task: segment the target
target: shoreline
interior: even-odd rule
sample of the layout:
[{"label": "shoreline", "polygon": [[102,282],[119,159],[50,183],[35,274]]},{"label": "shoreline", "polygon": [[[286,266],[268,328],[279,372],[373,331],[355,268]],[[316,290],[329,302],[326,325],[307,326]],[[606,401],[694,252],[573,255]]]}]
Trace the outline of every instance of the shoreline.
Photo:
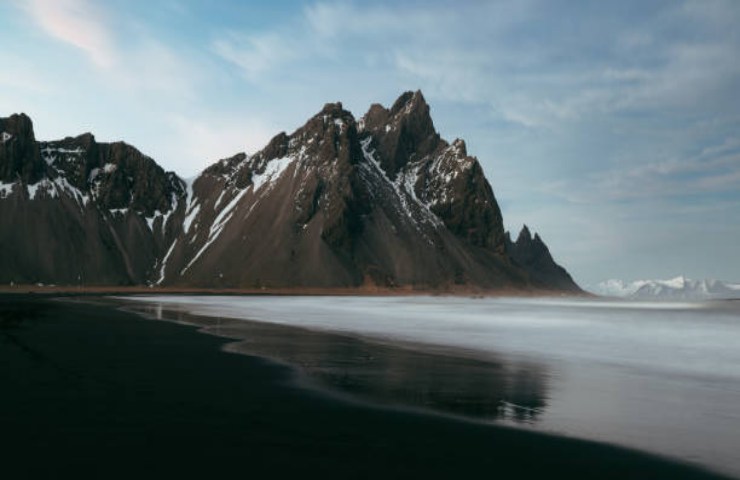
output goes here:
[{"label": "shoreline", "polygon": [[577,292],[566,292],[557,290],[537,289],[517,289],[513,288],[495,289],[486,289],[470,287],[434,288],[410,287],[410,286],[391,288],[369,286],[363,287],[332,287],[328,288],[316,287],[247,288],[164,287],[136,286],[67,286],[22,284],[24,285],[0,285],[0,295],[7,294],[21,295],[26,294],[84,296],[123,295],[179,295],[271,296],[431,296],[518,297],[526,298],[547,297],[573,297],[598,298],[593,294],[585,291]]},{"label": "shoreline", "polygon": [[[112,307],[71,302],[52,302],[45,297],[29,296],[0,296],[0,319],[18,319],[18,325],[3,321],[0,333],[24,346],[0,349],[0,373],[9,392],[0,399],[0,411],[7,435],[20,437],[8,452],[12,468],[23,464],[32,471],[110,471],[110,464],[124,467],[113,474],[123,476],[138,472],[227,473],[260,471],[283,474],[317,473],[336,478],[351,475],[366,478],[382,475],[395,478],[422,473],[435,478],[486,473],[525,478],[727,478],[697,467],[610,445],[503,427],[467,422],[421,413],[352,404],[340,399],[331,399],[291,383],[291,371],[251,355],[224,353],[231,341],[198,332],[196,328],[167,321],[152,321]],[[40,454],[52,456],[49,464],[27,463]],[[24,308],[32,318],[23,321]]]},{"label": "shoreline", "polygon": [[[495,356],[458,347],[380,338],[368,335],[323,331],[304,327],[274,324],[251,319],[206,316],[175,309],[161,309],[142,303],[133,303],[117,298],[103,298],[100,302],[153,321],[160,321],[193,327],[199,333],[229,340],[222,348],[224,352],[261,358],[296,371],[292,381],[298,387],[312,390],[316,393],[367,407],[411,412],[489,425],[509,414],[511,420],[528,424],[528,416],[537,413],[538,407],[510,403],[500,398],[476,398],[475,409],[464,409],[457,405],[441,405],[428,401],[404,401],[386,391],[386,395],[374,395],[366,389],[358,394],[347,388],[346,381],[337,381],[336,375],[326,375],[317,363],[316,352],[302,352],[307,342],[325,339],[335,348],[339,345],[348,352],[341,358],[344,377],[372,374],[374,380],[378,380],[378,369],[370,364],[380,356],[395,356],[398,362],[399,351],[403,353],[401,361],[411,365],[417,370],[423,370],[428,366],[419,366],[420,362],[433,360],[453,361],[452,372],[443,371],[451,366],[444,362],[435,362],[435,377],[477,373],[475,384],[476,389],[488,380],[489,387],[495,387],[486,377],[493,375],[500,366]],[[481,392],[464,392],[458,379],[453,394],[457,397]],[[472,368],[484,369],[484,372],[471,372]],[[498,423],[499,427],[512,428],[512,424],[506,425]],[[438,382],[434,387],[437,392],[441,388]],[[355,372],[348,373],[354,367]],[[274,337],[280,338],[276,343]]]}]

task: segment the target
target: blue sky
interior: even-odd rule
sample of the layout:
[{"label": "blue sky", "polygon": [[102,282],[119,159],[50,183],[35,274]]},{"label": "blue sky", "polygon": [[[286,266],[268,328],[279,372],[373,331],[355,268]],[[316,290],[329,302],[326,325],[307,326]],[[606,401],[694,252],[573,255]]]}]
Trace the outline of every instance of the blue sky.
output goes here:
[{"label": "blue sky", "polygon": [[340,101],[359,118],[373,101],[389,105],[403,90],[423,90],[437,127],[445,139],[465,138],[469,152],[479,158],[501,204],[507,228],[517,231],[524,222],[542,235],[558,259],[586,286],[608,278],[666,278],[680,274],[740,281],[740,0],[624,1],[617,2],[548,0],[363,2],[267,1],[9,0],[0,2],[0,116],[22,111],[33,117],[38,139],[54,139],[91,130],[102,141],[125,140],[187,178],[217,159],[242,151],[257,152],[277,131],[292,131],[329,101]]}]

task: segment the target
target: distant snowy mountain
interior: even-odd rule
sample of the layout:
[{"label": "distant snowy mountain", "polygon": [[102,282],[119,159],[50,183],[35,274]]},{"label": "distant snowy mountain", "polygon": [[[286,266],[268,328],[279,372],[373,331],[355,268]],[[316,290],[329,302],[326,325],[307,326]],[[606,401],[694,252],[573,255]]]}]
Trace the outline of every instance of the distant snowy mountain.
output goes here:
[{"label": "distant snowy mountain", "polygon": [[601,295],[621,297],[636,299],[685,300],[697,300],[731,298],[740,298],[740,284],[733,284],[711,279],[695,280],[680,276],[669,280],[641,280],[630,282],[625,282],[621,280],[612,279],[600,283],[593,288],[594,292]]}]

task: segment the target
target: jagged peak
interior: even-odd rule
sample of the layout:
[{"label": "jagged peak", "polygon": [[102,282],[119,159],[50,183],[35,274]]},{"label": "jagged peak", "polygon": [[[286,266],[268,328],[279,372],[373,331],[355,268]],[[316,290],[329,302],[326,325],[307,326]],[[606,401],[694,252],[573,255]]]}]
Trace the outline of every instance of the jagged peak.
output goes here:
[{"label": "jagged peak", "polygon": [[367,112],[366,115],[373,113],[381,113],[383,112],[387,114],[389,113],[389,110],[381,104],[379,103],[372,103]]},{"label": "jagged peak", "polygon": [[343,109],[343,105],[341,101],[326,103],[318,115],[341,115],[345,113],[350,113]]},{"label": "jagged peak", "polygon": [[323,131],[332,124],[339,125],[339,121],[343,124],[352,125],[356,124],[353,114],[349,111],[344,109],[342,102],[335,102],[331,103],[326,103],[321,110],[309,119],[305,124],[290,135],[288,139],[294,139],[309,133],[315,134],[317,128]]},{"label": "jagged peak", "polygon": [[467,151],[466,144],[464,140],[459,138],[457,138],[452,142],[451,147],[455,149],[459,157],[467,157]]},{"label": "jagged peak", "polygon": [[94,135],[88,131],[84,133],[73,137],[71,135],[60,140],[56,140],[39,142],[45,149],[51,149],[55,147],[80,147],[84,150],[89,150],[93,145],[97,143]]},{"label": "jagged peak", "polygon": [[221,159],[204,169],[202,174],[216,176],[227,176],[234,173],[244,161],[248,159],[248,154],[241,152],[229,157]]},{"label": "jagged peak", "polygon": [[5,121],[21,121],[25,122],[32,123],[32,121],[30,117],[26,114],[23,112],[19,112],[21,113],[13,113],[8,116],[4,118],[0,117],[0,121],[4,120]]},{"label": "jagged peak", "polygon": [[283,131],[273,137],[267,145],[261,152],[262,158],[267,161],[271,160],[271,159],[283,157],[287,153],[290,139],[288,135]]},{"label": "jagged peak", "polygon": [[321,119],[325,122],[329,119],[341,119],[347,121],[354,122],[355,120],[353,114],[349,111],[344,109],[342,102],[339,101],[335,102],[326,103],[321,110],[310,118],[304,127],[298,129],[292,136],[299,132],[317,119]]},{"label": "jagged peak", "polygon": [[527,243],[532,241],[532,235],[530,230],[526,224],[524,224],[517,238],[516,244],[520,244],[526,242],[528,242]]},{"label": "jagged peak", "polygon": [[16,122],[20,121],[29,123],[33,123],[30,117],[26,114],[23,112],[19,112],[21,113],[13,113],[11,114],[7,117],[0,117],[0,121],[11,121]]},{"label": "jagged peak", "polygon": [[400,95],[391,107],[390,112],[391,115],[396,115],[402,112],[404,113],[408,113],[414,110],[426,109],[428,112],[429,107],[421,91],[417,90],[418,91],[407,91]]},{"label": "jagged peak", "polygon": [[302,126],[289,135],[282,138],[285,147],[280,155],[268,154],[267,149],[263,150],[263,158],[267,160],[284,156],[289,152],[296,152],[302,149],[307,148],[315,154],[322,145],[334,144],[338,138],[355,135],[359,127],[352,113],[344,108],[341,102],[326,103],[323,108],[313,116]]},{"label": "jagged peak", "polygon": [[414,92],[408,91],[401,95],[394,103],[389,112],[389,119],[394,122],[405,123],[410,121],[417,125],[417,134],[429,137],[434,136],[438,136],[431,117],[430,108],[420,90]]},{"label": "jagged peak", "polygon": [[22,112],[20,113],[14,113],[7,117],[0,117],[0,133],[4,132],[7,130],[13,130],[7,133],[24,134],[33,133],[33,121],[29,116]]},{"label": "jagged peak", "polygon": [[34,184],[44,176],[46,167],[40,156],[39,148],[35,138],[32,120],[24,113],[16,113],[4,118],[0,118],[0,182],[13,182],[19,179],[28,184]]},{"label": "jagged peak", "polygon": [[381,166],[391,179],[395,178],[399,170],[409,162],[413,162],[421,159],[443,147],[448,147],[447,143],[442,141],[434,126],[430,113],[430,109],[421,91],[405,91],[393,104],[389,110],[378,104],[373,104],[360,122],[361,130],[373,136],[373,146],[378,153]]},{"label": "jagged peak", "polygon": [[[420,119],[432,125],[430,113],[430,108],[425,99],[421,91],[406,91],[397,98],[389,109],[378,103],[373,103],[367,112],[362,118],[363,125],[367,125],[370,130],[383,126],[392,119],[396,120],[414,114]],[[432,133],[436,133],[432,126]]]},{"label": "jagged peak", "polygon": [[89,146],[97,142],[96,141],[95,136],[90,132],[86,132],[82,134],[75,137],[75,140],[82,144],[86,146]]}]

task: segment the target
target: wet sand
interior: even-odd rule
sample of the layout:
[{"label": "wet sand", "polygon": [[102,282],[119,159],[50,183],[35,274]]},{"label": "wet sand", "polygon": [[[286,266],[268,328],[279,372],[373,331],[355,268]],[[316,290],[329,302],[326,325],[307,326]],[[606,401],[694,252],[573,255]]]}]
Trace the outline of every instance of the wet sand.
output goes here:
[{"label": "wet sand", "polygon": [[[256,345],[238,344],[228,338],[202,334],[190,326],[150,320],[107,306],[52,301],[35,295],[0,295],[0,418],[4,472],[12,473],[9,478],[52,478],[84,475],[104,477],[247,476],[253,477],[320,476],[335,478],[460,478],[483,475],[506,478],[719,478],[699,469],[612,446],[457,420],[437,415],[359,404],[306,387],[295,370],[255,355],[272,356],[301,365],[315,381],[335,386],[349,381],[347,391],[392,405],[399,396],[411,391],[432,407],[458,414],[487,417],[536,414],[536,403],[547,400],[537,393],[546,371],[517,385],[515,372],[500,371],[481,386],[485,376],[477,373],[463,379],[459,371],[495,371],[496,359],[462,358],[351,339],[339,343],[298,329],[251,326]],[[535,405],[517,413],[500,405],[497,392],[519,392],[522,406]],[[216,318],[208,330],[224,336],[238,336]],[[426,373],[433,365],[443,365],[440,375]],[[461,400],[453,392],[466,392]],[[341,346],[327,351],[327,345]]]},{"label": "wet sand", "polygon": [[225,351],[266,358],[278,363],[297,368],[297,382],[303,386],[350,401],[396,408],[424,409],[440,414],[483,420],[508,420],[518,423],[532,423],[546,404],[547,390],[547,366],[531,361],[514,363],[489,354],[458,348],[381,339],[240,319],[196,315],[184,310],[119,299],[102,299],[97,302],[117,305],[124,304],[122,308],[156,320],[164,320],[197,327],[201,332],[234,340],[223,347]]}]

